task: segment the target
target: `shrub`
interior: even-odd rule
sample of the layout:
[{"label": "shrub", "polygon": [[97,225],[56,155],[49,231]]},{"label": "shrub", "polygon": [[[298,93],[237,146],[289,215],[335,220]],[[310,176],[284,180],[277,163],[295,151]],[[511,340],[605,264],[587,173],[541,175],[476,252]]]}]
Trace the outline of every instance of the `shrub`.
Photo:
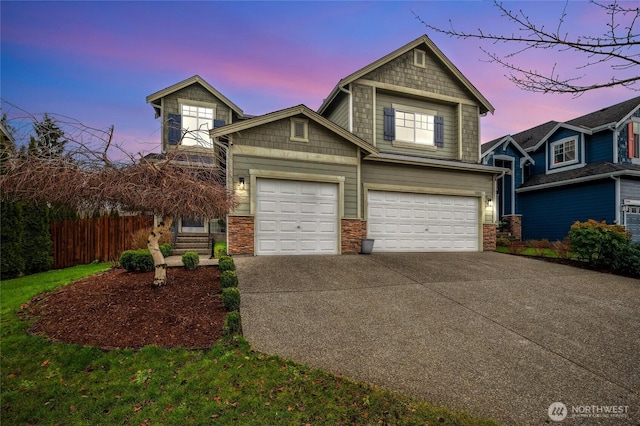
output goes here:
[{"label": "shrub", "polygon": [[199,263],[199,254],[195,252],[191,251],[187,252],[182,255],[182,262],[184,266],[187,270],[195,270],[197,267]]},{"label": "shrub", "polygon": [[629,276],[640,278],[640,245],[636,244],[630,244],[619,251],[614,267],[616,271]]},{"label": "shrub", "polygon": [[225,309],[229,311],[237,311],[240,306],[240,290],[236,287],[231,287],[222,289],[222,299]]},{"label": "shrub", "polygon": [[[132,234],[131,241],[131,249],[143,249],[148,248],[147,241],[150,234],[153,228],[145,228],[139,230]],[[159,245],[167,244],[171,244],[173,241],[173,233],[169,230],[161,235],[159,239]]]},{"label": "shrub", "polygon": [[499,247],[508,247],[511,242],[511,241],[509,238],[505,237],[498,237],[496,240],[496,246]]},{"label": "shrub", "polygon": [[159,246],[159,248],[164,258],[171,256],[173,252],[173,249],[171,244],[169,243],[164,243]]},{"label": "shrub", "polygon": [[591,219],[585,222],[575,222],[571,227],[569,234],[569,241],[573,251],[580,260],[586,261],[596,267],[602,267],[616,269],[616,264],[621,251],[627,249],[631,244],[631,234],[621,225],[609,225],[604,222],[598,222]]},{"label": "shrub", "polygon": [[543,239],[541,240],[535,240],[528,242],[529,247],[531,247],[534,251],[535,256],[543,257],[548,249],[552,249],[553,247],[552,243],[547,239]]},{"label": "shrub", "polygon": [[120,265],[128,271],[133,272],[137,271],[144,272],[149,272],[155,269],[154,261],[150,253],[147,249],[142,249],[138,250],[128,250],[123,252],[120,257]]},{"label": "shrub", "polygon": [[519,255],[526,249],[526,244],[516,241],[511,241],[507,247],[510,254]]},{"label": "shrub", "polygon": [[568,241],[566,240],[562,240],[564,241],[557,241],[553,243],[553,247],[555,250],[557,257],[561,259],[569,259],[571,255],[571,247]]},{"label": "shrub", "polygon": [[223,271],[220,275],[220,280],[222,290],[223,289],[233,287],[237,287],[238,285],[238,280],[236,271],[229,270],[225,270],[227,271]]},{"label": "shrub", "polygon": [[228,256],[224,256],[219,259],[218,264],[221,273],[225,271],[235,271],[236,267],[232,257]]},{"label": "shrub", "polygon": [[218,258],[219,259],[227,256],[227,246],[226,242],[216,242],[214,246],[214,258]]},{"label": "shrub", "polygon": [[229,313],[228,313],[224,321],[223,330],[225,334],[230,335],[241,334],[241,317],[239,311],[234,311]]}]

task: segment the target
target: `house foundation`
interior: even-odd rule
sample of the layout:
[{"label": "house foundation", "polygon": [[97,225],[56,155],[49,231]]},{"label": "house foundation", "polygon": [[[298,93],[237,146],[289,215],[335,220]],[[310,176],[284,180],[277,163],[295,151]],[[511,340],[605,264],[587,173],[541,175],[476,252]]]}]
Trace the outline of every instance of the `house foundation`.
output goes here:
[{"label": "house foundation", "polygon": [[497,229],[495,224],[483,224],[483,251],[496,251],[496,234]]},{"label": "house foundation", "polygon": [[361,240],[366,237],[366,221],[358,219],[341,219],[341,254],[350,254],[359,253],[361,249]]},{"label": "house foundation", "polygon": [[229,216],[227,224],[228,238],[228,255],[254,255],[255,251],[254,236],[254,231],[255,229],[253,216]]}]

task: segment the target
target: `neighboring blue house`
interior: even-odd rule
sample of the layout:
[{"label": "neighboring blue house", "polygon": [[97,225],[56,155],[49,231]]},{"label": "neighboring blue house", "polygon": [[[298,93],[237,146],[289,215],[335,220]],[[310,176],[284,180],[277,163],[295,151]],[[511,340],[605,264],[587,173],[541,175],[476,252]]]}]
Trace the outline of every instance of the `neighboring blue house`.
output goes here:
[{"label": "neighboring blue house", "polygon": [[523,240],[538,239],[561,240],[566,237],[572,223],[591,219],[624,225],[632,233],[634,241],[640,242],[640,96],[565,122],[551,121],[514,135],[509,135],[482,145],[482,164],[504,167],[511,170],[511,174],[506,174],[496,182],[497,197],[495,201],[500,218],[521,221]]}]

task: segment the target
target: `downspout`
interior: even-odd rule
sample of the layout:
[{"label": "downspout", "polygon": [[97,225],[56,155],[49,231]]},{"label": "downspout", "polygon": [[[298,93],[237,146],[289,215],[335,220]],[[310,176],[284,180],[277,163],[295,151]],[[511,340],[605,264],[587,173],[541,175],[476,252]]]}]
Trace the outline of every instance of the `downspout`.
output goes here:
[{"label": "downspout", "polygon": [[621,217],[621,200],[620,185],[621,187],[620,177],[613,175],[609,177],[615,181],[615,222],[613,223],[620,225],[622,224]]},{"label": "downspout", "polygon": [[353,96],[351,91],[344,88],[345,87],[339,86],[340,90],[345,93],[348,94],[349,98],[349,111],[348,124],[348,128],[349,132],[353,133]]}]

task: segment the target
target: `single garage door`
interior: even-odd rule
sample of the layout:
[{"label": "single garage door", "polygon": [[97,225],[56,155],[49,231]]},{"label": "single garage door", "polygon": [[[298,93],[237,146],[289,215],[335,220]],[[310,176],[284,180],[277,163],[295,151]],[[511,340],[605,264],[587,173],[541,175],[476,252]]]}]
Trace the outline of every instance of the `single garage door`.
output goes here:
[{"label": "single garage door", "polygon": [[338,254],[338,185],[331,183],[295,181],[270,179],[257,179],[256,206],[256,255],[334,254]]},{"label": "single garage door", "polygon": [[368,191],[368,237],[375,239],[374,251],[383,252],[426,252],[449,251],[478,251],[478,232],[479,198],[469,197],[381,191]]}]

